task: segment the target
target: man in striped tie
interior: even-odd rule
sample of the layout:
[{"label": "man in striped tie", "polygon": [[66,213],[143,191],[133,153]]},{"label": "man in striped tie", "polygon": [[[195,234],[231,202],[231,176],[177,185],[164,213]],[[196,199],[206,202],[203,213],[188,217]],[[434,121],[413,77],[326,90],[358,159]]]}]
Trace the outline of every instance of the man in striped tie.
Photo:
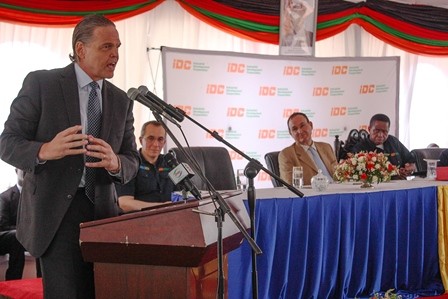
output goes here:
[{"label": "man in striped tie", "polygon": [[113,77],[118,58],[118,49],[121,44],[115,24],[104,16],[90,15],[83,18],[73,30],[71,63],[63,68],[31,72],[25,79],[22,88],[13,103],[0,140],[0,157],[6,162],[25,172],[17,225],[17,238],[27,251],[40,260],[45,298],[95,299],[93,263],[83,261],[79,241],[81,223],[118,215],[117,197],[114,184],[126,184],[136,175],[139,164],[139,156],[136,147],[133,123],[133,105],[126,93],[107,80]]}]

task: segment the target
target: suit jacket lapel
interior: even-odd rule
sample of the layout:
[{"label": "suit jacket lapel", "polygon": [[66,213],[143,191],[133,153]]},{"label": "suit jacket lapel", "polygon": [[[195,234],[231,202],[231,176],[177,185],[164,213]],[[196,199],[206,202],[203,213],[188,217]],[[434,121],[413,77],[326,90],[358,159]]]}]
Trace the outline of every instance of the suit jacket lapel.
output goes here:
[{"label": "suit jacket lapel", "polygon": [[78,89],[76,75],[74,69],[74,64],[71,64],[65,68],[62,74],[62,77],[60,81],[61,87],[66,108],[69,119],[70,126],[79,125],[81,124],[80,108],[79,99]]},{"label": "suit jacket lapel", "polygon": [[102,139],[106,141],[109,137],[111,133],[112,125],[115,118],[115,113],[120,113],[119,109],[114,109],[114,95],[108,87],[108,83],[105,79],[103,83],[102,98],[102,126],[100,135]]},{"label": "suit jacket lapel", "polygon": [[324,150],[324,146],[323,145],[319,143],[315,143],[317,151],[319,154],[323,162],[327,169],[327,170],[331,170],[329,172],[330,174],[334,173],[331,171],[333,167],[332,168],[331,162],[328,158],[328,153]]}]

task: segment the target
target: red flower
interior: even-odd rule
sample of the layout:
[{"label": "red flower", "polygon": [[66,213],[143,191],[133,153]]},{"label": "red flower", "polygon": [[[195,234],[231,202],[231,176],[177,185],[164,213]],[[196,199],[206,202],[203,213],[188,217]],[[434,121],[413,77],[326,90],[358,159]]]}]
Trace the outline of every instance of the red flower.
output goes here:
[{"label": "red flower", "polygon": [[389,163],[391,164],[388,164],[388,171],[390,172],[396,168],[393,164]]},{"label": "red flower", "polygon": [[362,173],[360,176],[361,180],[366,180],[367,178],[367,174],[366,173]]}]

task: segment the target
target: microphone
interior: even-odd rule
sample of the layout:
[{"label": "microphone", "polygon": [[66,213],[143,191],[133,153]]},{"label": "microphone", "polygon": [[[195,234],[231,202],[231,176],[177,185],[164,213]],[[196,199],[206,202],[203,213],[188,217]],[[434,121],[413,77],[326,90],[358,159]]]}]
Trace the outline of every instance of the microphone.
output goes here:
[{"label": "microphone", "polygon": [[200,193],[196,186],[191,182],[190,178],[194,176],[194,172],[193,171],[188,164],[184,163],[179,163],[173,153],[169,152],[164,157],[168,165],[173,169],[168,173],[170,178],[175,185],[181,185],[185,189],[190,192],[196,199],[201,200],[202,198]]},{"label": "microphone", "polygon": [[142,95],[140,91],[135,88],[130,88],[127,93],[128,98],[129,98],[134,101],[138,101],[139,102],[150,109],[152,111],[154,111],[167,119],[171,122],[177,125],[178,125],[176,121],[162,109],[159,105],[155,104],[149,100],[143,95]]},{"label": "microphone", "polygon": [[150,91],[149,90],[146,86],[142,85],[138,89],[141,93],[151,101],[160,107],[162,110],[175,119],[181,123],[184,119],[183,111],[182,110],[171,105],[162,100]]}]

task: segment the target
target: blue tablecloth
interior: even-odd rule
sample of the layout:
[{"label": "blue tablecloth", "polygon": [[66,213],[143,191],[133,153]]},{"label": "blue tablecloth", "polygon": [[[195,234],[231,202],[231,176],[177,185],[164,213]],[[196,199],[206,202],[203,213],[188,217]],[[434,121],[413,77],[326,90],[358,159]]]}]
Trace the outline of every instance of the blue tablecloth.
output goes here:
[{"label": "blue tablecloth", "polygon": [[[258,281],[258,297],[267,299],[282,298],[318,298],[367,298],[376,292],[394,289],[405,295],[404,298],[415,298],[421,295],[437,295],[443,293],[438,262],[437,217],[437,187],[425,187],[412,189],[376,192],[320,195],[301,198],[277,198],[256,200],[256,241],[264,253],[257,257]],[[245,240],[242,246],[229,254],[229,266],[228,291],[230,299],[252,298],[252,274],[251,249]]]}]

